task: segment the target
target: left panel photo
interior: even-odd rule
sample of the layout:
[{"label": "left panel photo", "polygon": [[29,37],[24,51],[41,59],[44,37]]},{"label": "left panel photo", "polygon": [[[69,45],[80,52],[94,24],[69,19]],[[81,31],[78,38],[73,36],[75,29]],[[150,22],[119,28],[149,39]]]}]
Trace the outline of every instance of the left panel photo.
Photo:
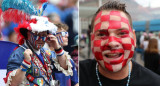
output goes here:
[{"label": "left panel photo", "polygon": [[79,38],[78,33],[78,0],[0,0],[0,60],[0,85],[3,86],[79,86],[78,73],[78,42]]}]

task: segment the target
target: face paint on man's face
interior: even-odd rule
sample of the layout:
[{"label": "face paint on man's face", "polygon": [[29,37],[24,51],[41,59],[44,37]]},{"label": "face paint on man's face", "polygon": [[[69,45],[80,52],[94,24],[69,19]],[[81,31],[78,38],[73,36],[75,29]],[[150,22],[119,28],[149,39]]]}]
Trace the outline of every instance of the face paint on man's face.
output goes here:
[{"label": "face paint on man's face", "polygon": [[101,66],[110,71],[116,72],[120,70],[130,61],[133,56],[134,51],[135,43],[133,35],[133,32],[130,26],[129,21],[126,15],[121,11],[111,11],[103,10],[98,13],[95,19],[94,26],[93,34],[91,36],[91,45],[92,51],[95,56],[96,59]]},{"label": "face paint on man's face", "polygon": [[[44,44],[47,39],[47,37],[45,36],[40,36],[35,34],[31,32],[30,43],[31,41],[32,46],[34,46],[34,48],[38,49],[42,48]],[[42,33],[38,33],[42,35],[46,33],[44,32],[40,32]]]}]

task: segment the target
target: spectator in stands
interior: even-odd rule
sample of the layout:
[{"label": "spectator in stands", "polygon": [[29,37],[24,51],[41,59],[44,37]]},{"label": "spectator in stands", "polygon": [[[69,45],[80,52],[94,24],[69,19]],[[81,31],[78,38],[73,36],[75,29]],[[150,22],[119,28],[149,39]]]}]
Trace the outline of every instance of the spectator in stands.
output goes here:
[{"label": "spectator in stands", "polygon": [[[55,75],[55,79],[60,81],[60,86],[79,86],[78,81],[78,76],[76,68],[76,66],[73,60],[71,59],[70,62],[72,63],[72,67],[73,75],[67,76],[64,75],[61,71],[57,70],[55,70],[54,75]],[[65,24],[59,23],[55,25],[58,27],[56,34],[56,36],[60,45],[63,47],[68,45],[68,37],[69,35],[67,31],[68,31],[68,26]],[[66,56],[70,58],[72,57],[69,55]],[[65,51],[65,53],[69,53],[67,52]]]},{"label": "spectator in stands", "polygon": [[160,74],[158,70],[159,65],[160,55],[158,53],[158,42],[156,38],[153,38],[149,40],[149,43],[147,48],[144,54],[144,66],[149,69],[158,74]]},{"label": "spectator in stands", "polygon": [[61,23],[61,21],[59,15],[55,13],[52,13],[47,16],[49,18],[50,22],[55,23],[53,24]]}]

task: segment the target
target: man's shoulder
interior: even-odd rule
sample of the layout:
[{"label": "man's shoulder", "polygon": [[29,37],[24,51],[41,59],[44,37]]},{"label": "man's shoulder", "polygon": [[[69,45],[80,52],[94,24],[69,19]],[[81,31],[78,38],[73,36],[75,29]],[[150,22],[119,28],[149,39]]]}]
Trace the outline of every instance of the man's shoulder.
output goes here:
[{"label": "man's shoulder", "polygon": [[80,65],[91,65],[96,63],[96,60],[94,59],[85,59],[87,60],[80,61]]},{"label": "man's shoulder", "polygon": [[23,52],[26,50],[21,47],[17,47],[19,48],[15,49],[11,55],[11,56],[14,55],[23,55]]},{"label": "man's shoulder", "polygon": [[160,77],[160,76],[148,69],[144,67],[133,61],[132,60],[134,68],[133,69],[134,72],[132,76],[133,76],[134,80],[137,81],[138,79],[138,82],[141,81],[141,83],[146,83],[154,85],[153,86],[157,85],[155,86],[160,86],[160,81],[159,83]]},{"label": "man's shoulder", "polygon": [[80,64],[80,70],[88,70],[94,68],[96,64],[96,60],[92,59],[88,59],[86,60],[80,61],[79,66]]},{"label": "man's shoulder", "polygon": [[133,62],[134,70],[135,70],[140,73],[145,74],[154,75],[152,76],[157,76],[157,74],[146,68],[142,66],[136,62],[132,61]]},{"label": "man's shoulder", "polygon": [[94,83],[94,81],[96,78],[96,69],[95,71],[96,67],[96,60],[90,59],[86,59],[88,60],[80,61],[79,66],[80,78],[79,76],[80,80],[80,85],[85,86],[90,86],[92,85],[88,85]]}]

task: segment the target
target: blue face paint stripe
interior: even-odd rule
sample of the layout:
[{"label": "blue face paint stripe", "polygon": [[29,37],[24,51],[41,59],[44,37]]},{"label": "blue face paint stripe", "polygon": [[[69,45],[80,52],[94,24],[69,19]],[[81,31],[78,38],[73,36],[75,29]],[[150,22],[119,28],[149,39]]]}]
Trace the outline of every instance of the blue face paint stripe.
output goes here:
[{"label": "blue face paint stripe", "polygon": [[41,39],[45,42],[46,41],[46,37],[41,37]]},{"label": "blue face paint stripe", "polygon": [[41,37],[42,41],[44,41],[44,37]]},{"label": "blue face paint stripe", "polygon": [[61,41],[60,36],[58,36],[60,43],[61,45]]},{"label": "blue face paint stripe", "polygon": [[63,42],[61,35],[60,37],[59,35],[61,42],[62,44]]},{"label": "blue face paint stripe", "polygon": [[59,37],[57,37],[59,43],[60,45],[60,42]]}]

